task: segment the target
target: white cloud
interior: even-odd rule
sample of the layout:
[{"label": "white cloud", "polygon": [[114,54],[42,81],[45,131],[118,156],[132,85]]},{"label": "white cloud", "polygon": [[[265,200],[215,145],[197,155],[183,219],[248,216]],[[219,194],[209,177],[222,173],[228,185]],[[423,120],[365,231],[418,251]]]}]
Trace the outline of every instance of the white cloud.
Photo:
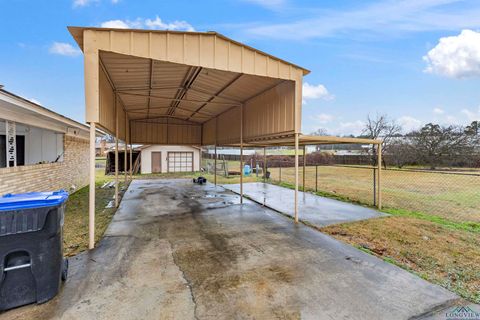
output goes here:
[{"label": "white cloud", "polygon": [[444,110],[440,108],[434,108],[433,111],[433,113],[439,115],[444,114]]},{"label": "white cloud", "polygon": [[480,121],[480,106],[476,111],[472,111],[468,109],[465,109],[461,110],[461,113],[465,115],[467,118],[469,122],[476,121]]},{"label": "white cloud", "polygon": [[360,120],[353,120],[355,121],[350,121],[340,122],[337,124],[326,127],[327,131],[332,134],[338,136],[349,135],[353,135],[357,136],[361,134],[364,127],[364,122]]},{"label": "white cloud", "polygon": [[106,28],[134,29],[140,29],[163,30],[172,30],[191,31],[195,31],[194,27],[186,21],[182,21],[178,20],[171,22],[167,23],[161,20],[159,16],[156,16],[155,19],[148,19],[138,18],[135,20],[112,20],[106,21],[101,23],[100,26]]},{"label": "white cloud", "polygon": [[100,26],[104,28],[113,28],[124,29],[133,28],[130,23],[125,22],[121,20],[110,20],[101,23]]},{"label": "white cloud", "polygon": [[[85,7],[93,3],[97,3],[101,1],[99,0],[73,0],[73,7]],[[118,0],[111,0],[112,5],[113,4],[116,4],[120,1]]]},{"label": "white cloud", "polygon": [[73,6],[76,7],[82,7],[87,6],[94,2],[96,2],[99,0],[74,0],[73,2]]},{"label": "white cloud", "polygon": [[464,30],[457,36],[446,37],[440,38],[439,43],[422,58],[427,62],[427,66],[424,72],[433,73],[454,78],[463,78],[475,76],[480,76],[480,32],[476,32],[471,30]]},{"label": "white cloud", "polygon": [[274,10],[284,7],[286,4],[286,0],[242,0],[245,2],[249,2],[266,8],[271,9],[276,9]]},{"label": "white cloud", "polygon": [[410,116],[403,116],[397,119],[398,123],[402,126],[403,131],[408,132],[415,130],[421,127],[422,125],[422,121]]},{"label": "white cloud", "polygon": [[190,24],[185,21],[176,21],[169,23],[164,23],[159,17],[158,15],[154,20],[148,19],[145,20],[145,24],[148,28],[153,29],[159,29],[176,30],[195,31],[195,29]]},{"label": "white cloud", "polygon": [[[303,18],[290,22],[274,24],[259,24],[245,26],[244,30],[248,35],[284,39],[301,40],[306,39],[337,36],[343,37],[347,34],[352,37],[369,39],[380,36],[395,36],[415,32],[455,30],[480,27],[480,2],[472,2],[470,6],[451,6],[464,0],[405,0],[401,1],[389,0],[383,0],[361,5],[355,5],[353,10],[328,10],[321,7],[295,8],[296,12],[303,12]],[[357,3],[367,3],[362,1]]]},{"label": "white cloud", "polygon": [[304,81],[303,86],[303,98],[304,100],[311,99],[323,99],[328,100],[333,99],[333,96],[330,94],[325,86],[321,84],[316,85],[312,85]]},{"label": "white cloud", "polygon": [[320,124],[325,124],[331,122],[334,118],[334,116],[329,114],[321,113],[322,114],[313,115],[311,118],[311,119]]},{"label": "white cloud", "polygon": [[81,53],[80,49],[77,48],[68,43],[59,42],[55,42],[50,46],[49,51],[50,53],[55,54],[66,56],[70,56],[72,57],[80,55]]}]

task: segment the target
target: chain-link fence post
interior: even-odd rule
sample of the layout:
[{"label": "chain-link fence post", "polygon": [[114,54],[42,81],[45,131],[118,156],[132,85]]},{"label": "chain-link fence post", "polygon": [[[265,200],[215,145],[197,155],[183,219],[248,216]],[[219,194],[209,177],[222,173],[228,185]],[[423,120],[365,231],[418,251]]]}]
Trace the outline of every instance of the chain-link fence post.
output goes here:
[{"label": "chain-link fence post", "polygon": [[315,175],[315,192],[318,192],[318,165],[316,165],[315,168],[316,168]]},{"label": "chain-link fence post", "polygon": [[282,180],[282,174],[281,176],[282,172],[281,167],[279,167],[279,180],[280,184]]},{"label": "chain-link fence post", "polygon": [[376,167],[373,167],[373,206],[376,206]]}]

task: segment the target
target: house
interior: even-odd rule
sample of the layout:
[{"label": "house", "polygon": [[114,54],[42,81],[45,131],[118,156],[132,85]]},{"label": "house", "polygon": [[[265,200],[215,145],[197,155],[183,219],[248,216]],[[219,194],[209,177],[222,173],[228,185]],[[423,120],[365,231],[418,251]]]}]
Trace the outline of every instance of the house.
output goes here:
[{"label": "house", "polygon": [[59,114],[26,99],[5,90],[0,85],[0,194],[40,191],[49,191],[61,189],[69,190],[80,188],[88,184],[89,152],[89,127]]},{"label": "house", "polygon": [[201,160],[201,149],[197,147],[191,146],[161,145],[147,145],[141,147],[141,174],[156,173],[179,172],[188,172],[199,171],[201,166],[200,164]]}]

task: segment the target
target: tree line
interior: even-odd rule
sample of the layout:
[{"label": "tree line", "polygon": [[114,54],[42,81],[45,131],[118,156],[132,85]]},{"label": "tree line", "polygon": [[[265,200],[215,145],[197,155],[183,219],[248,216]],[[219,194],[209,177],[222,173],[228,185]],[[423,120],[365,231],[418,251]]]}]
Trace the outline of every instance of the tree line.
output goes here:
[{"label": "tree line", "polygon": [[[368,116],[363,129],[362,133],[359,138],[382,139],[382,156],[385,161],[383,165],[393,165],[401,168],[407,165],[420,165],[427,166],[431,169],[444,166],[480,166],[480,121],[474,121],[469,125],[465,126],[457,125],[444,125],[432,123],[427,123],[418,129],[407,132],[404,131],[401,125],[394,120],[390,119],[387,115],[382,114],[374,117]],[[371,158],[372,164],[376,165],[377,157],[377,149],[372,145],[366,152]]]}]

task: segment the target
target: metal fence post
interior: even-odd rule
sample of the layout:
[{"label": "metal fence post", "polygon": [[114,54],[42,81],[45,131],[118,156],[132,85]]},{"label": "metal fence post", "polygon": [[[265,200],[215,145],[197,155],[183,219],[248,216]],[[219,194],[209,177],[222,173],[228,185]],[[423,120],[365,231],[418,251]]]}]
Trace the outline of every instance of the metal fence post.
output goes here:
[{"label": "metal fence post", "polygon": [[315,180],[315,192],[318,192],[318,165],[316,165]]},{"label": "metal fence post", "polygon": [[373,205],[376,206],[376,169],[377,168],[373,167]]},{"label": "metal fence post", "polygon": [[279,167],[279,182],[281,182],[281,176],[282,178],[281,173],[281,167]]}]

